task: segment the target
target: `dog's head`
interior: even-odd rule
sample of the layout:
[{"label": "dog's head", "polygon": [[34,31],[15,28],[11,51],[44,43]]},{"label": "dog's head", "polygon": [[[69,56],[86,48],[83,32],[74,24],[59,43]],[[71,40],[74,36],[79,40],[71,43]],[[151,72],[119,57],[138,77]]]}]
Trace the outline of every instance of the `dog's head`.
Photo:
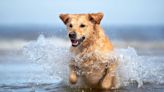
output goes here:
[{"label": "dog's head", "polygon": [[61,19],[67,27],[68,31],[68,35],[72,43],[72,46],[75,47],[79,46],[81,44],[83,44],[81,43],[85,41],[85,39],[86,39],[93,35],[94,31],[94,26],[100,24],[101,20],[103,17],[103,13],[94,13],[90,14],[60,14],[60,17]]}]

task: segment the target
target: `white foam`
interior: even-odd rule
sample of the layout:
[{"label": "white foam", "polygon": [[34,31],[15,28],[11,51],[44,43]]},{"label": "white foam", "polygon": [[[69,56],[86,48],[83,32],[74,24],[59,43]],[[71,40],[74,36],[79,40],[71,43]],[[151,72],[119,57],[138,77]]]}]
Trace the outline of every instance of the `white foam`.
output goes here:
[{"label": "white foam", "polygon": [[65,77],[68,72],[67,63],[68,65],[69,54],[68,47],[68,45],[69,47],[68,42],[65,41],[60,39],[61,40],[57,39],[58,40],[52,39],[45,39],[43,35],[41,35],[39,36],[37,41],[29,42],[29,44],[25,46],[24,45],[23,51],[24,55],[32,62],[39,64],[43,67],[45,71],[51,75],[51,77],[54,76],[58,76],[64,78],[65,78]]},{"label": "white foam", "polygon": [[[138,56],[136,50],[133,48],[129,47],[126,49],[118,48],[114,50],[115,55],[118,57],[120,62],[117,73],[118,75],[122,86],[125,86],[132,82],[136,81],[137,82],[139,87],[143,85],[144,82],[159,83],[164,83],[164,61],[163,63],[164,58],[162,57],[158,57],[142,56]],[[57,76],[61,77],[64,81],[67,81],[68,71],[68,62],[71,56],[69,52],[69,49],[70,43],[64,40],[60,39],[48,39],[46,38],[42,35],[40,35],[37,41],[30,42],[26,45],[24,47],[23,52],[24,50],[24,55],[32,62],[40,64],[50,75],[51,76]]]},{"label": "white foam", "polygon": [[126,49],[116,49],[115,51],[119,57],[120,61],[119,59],[120,63],[118,69],[118,74],[120,78],[122,85],[126,86],[127,85],[132,82],[136,81],[138,83],[138,87],[140,87],[142,86],[144,82],[155,83],[160,84],[164,83],[164,65],[163,60],[164,58],[160,57],[153,56],[155,57],[149,56],[138,56],[137,53],[134,48],[129,47]]}]

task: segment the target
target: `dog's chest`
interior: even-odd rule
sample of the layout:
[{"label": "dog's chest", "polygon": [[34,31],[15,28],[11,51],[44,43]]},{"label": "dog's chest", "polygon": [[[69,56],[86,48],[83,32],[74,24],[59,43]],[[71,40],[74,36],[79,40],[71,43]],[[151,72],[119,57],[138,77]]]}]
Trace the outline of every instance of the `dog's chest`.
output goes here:
[{"label": "dog's chest", "polygon": [[98,73],[102,73],[105,69],[107,65],[107,61],[106,63],[107,60],[105,58],[101,57],[98,55],[98,56],[92,53],[93,54],[90,54],[78,56],[75,58],[75,62],[78,68],[80,73],[83,74],[87,74]]}]

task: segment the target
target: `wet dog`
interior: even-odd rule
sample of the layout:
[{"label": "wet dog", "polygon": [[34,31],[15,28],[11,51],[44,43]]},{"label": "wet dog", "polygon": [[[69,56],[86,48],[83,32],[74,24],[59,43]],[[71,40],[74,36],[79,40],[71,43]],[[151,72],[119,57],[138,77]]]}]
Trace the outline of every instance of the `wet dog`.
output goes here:
[{"label": "wet dog", "polygon": [[113,51],[113,47],[110,41],[106,35],[105,35],[103,30],[100,26],[100,23],[103,17],[103,13],[93,13],[89,14],[60,14],[60,18],[64,23],[67,27],[68,33],[68,35],[72,44],[70,50],[73,54],[75,57],[71,60],[69,65],[70,67],[70,71],[69,80],[71,84],[76,84],[79,78],[81,78],[89,87],[107,89],[116,88],[117,83],[116,76],[115,72],[117,67],[117,64],[115,60],[111,60],[107,58],[109,53]]}]

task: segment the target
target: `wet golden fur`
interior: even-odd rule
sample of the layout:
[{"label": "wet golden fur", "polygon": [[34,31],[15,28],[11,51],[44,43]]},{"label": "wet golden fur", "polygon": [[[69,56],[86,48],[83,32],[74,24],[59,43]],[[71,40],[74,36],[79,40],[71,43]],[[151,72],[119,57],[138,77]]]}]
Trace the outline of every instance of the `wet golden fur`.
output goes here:
[{"label": "wet golden fur", "polygon": [[[78,79],[78,78],[82,78],[83,81],[85,81],[85,84],[91,87],[93,87],[107,89],[115,88],[116,86],[115,70],[117,66],[117,64],[115,63],[107,63],[109,64],[103,62],[107,59],[103,58],[103,57],[113,50],[113,47],[110,41],[106,35],[105,35],[103,30],[100,26],[101,19],[103,18],[103,13],[94,13],[90,14],[61,14],[60,17],[61,19],[67,26],[68,33],[73,32],[73,31],[77,33],[77,39],[79,39],[83,36],[85,36],[85,39],[79,46],[75,47],[71,47],[70,50],[75,56],[75,57],[78,56],[82,60],[79,64],[76,58],[76,61],[73,57],[72,60],[70,62],[70,71],[69,80],[71,84],[73,84],[77,83]],[[84,73],[80,75],[77,74],[77,73],[79,69]],[[86,26],[82,28],[81,29],[80,25],[83,24]],[[94,65],[95,63],[98,67],[98,69],[93,67]],[[86,56],[90,53],[92,53],[92,55],[88,56]],[[99,57],[98,59],[99,55],[103,56],[100,59]],[[97,54],[93,52],[98,52],[99,54],[98,56]],[[74,27],[70,27],[71,24]],[[84,58],[85,56],[85,60]]]}]

